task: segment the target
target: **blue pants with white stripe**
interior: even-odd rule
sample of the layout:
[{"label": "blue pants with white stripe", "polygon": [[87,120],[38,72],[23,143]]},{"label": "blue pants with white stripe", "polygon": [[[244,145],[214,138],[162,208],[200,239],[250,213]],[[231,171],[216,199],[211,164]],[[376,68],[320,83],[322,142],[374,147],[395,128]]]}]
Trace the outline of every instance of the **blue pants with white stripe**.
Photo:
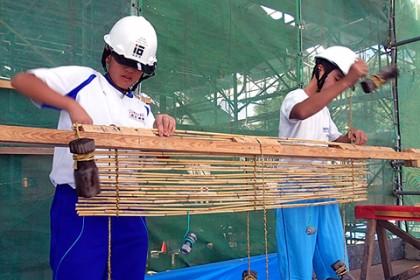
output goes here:
[{"label": "blue pants with white stripe", "polygon": [[108,249],[108,217],[79,217],[74,209],[77,201],[77,195],[74,189],[67,185],[57,185],[55,194],[51,208],[51,234],[50,263],[53,273],[53,280],[85,280],[103,280],[108,278],[107,264],[109,251],[111,259],[111,277],[116,280],[137,279],[144,279],[145,275],[148,247],[148,238],[145,217],[111,217],[111,250]]},{"label": "blue pants with white stripe", "polygon": [[[343,226],[338,204],[328,204],[330,205],[276,209],[276,234],[278,261],[280,272],[280,280],[311,280],[313,271],[314,271],[318,280],[330,278],[338,279],[337,273],[330,266],[338,260],[345,262],[348,268],[348,261],[345,243]],[[316,231],[311,234],[307,233],[307,227]]]}]

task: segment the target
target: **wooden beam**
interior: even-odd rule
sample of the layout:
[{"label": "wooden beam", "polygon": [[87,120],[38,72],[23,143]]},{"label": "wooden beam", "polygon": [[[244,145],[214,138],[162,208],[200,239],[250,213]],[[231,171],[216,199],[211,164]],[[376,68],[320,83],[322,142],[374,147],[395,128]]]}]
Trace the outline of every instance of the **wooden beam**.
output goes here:
[{"label": "wooden beam", "polygon": [[[408,167],[420,167],[420,161],[409,161],[411,162],[407,162],[406,165]],[[416,149],[408,148],[404,150],[410,152],[415,153],[419,153],[420,151],[419,149]]]},{"label": "wooden beam", "polygon": [[8,80],[0,80],[0,88],[11,89],[15,89],[12,86],[10,81]]},{"label": "wooden beam", "polygon": [[365,237],[364,250],[362,258],[360,278],[360,280],[368,280],[370,279],[370,275],[373,255],[374,251],[374,243],[376,231],[377,220],[372,219],[368,219],[367,222],[366,233]]},{"label": "wooden beam", "polygon": [[387,238],[386,229],[383,227],[379,225],[380,221],[378,221],[376,229],[377,236],[378,240],[378,244],[381,260],[383,270],[384,274],[384,279],[390,279],[390,277],[394,274],[393,271],[391,261],[391,256]]},{"label": "wooden beam", "polygon": [[54,149],[49,147],[41,148],[43,147],[0,147],[0,154],[22,155],[52,155],[54,151]]},{"label": "wooden beam", "polygon": [[[419,250],[420,250],[420,239],[416,238],[389,221],[385,220],[378,220],[378,226],[382,227],[386,229],[411,245],[415,248]],[[412,219],[410,218],[405,219],[411,221]]]},{"label": "wooden beam", "polygon": [[[254,141],[235,142],[230,134],[220,134],[222,137],[204,137],[210,133],[199,136],[188,136],[188,133],[177,132],[173,137],[159,137],[147,129],[134,129],[129,133],[124,129],[106,126],[95,126],[99,132],[83,131],[83,125],[78,133],[81,138],[93,138],[98,148],[131,149],[165,152],[194,152],[208,154],[247,155],[288,157],[344,160],[355,159],[379,159],[410,160],[420,160],[420,153],[414,152],[397,152],[388,147],[356,146],[349,144],[337,144],[324,142],[323,146],[317,145],[302,145],[303,140],[296,139],[299,144],[295,144],[289,139],[285,139],[269,137],[241,136],[245,137],[252,137]],[[32,145],[51,147],[60,146],[67,146],[70,141],[78,138],[75,131],[28,127],[0,125],[0,143]]]}]

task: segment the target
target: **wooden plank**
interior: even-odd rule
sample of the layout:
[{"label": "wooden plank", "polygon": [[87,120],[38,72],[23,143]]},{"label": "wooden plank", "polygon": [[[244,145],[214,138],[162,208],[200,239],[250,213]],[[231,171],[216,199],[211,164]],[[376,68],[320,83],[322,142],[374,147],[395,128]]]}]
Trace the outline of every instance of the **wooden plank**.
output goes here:
[{"label": "wooden plank", "polygon": [[53,129],[41,128],[24,127],[14,126],[0,125],[0,142],[14,144],[27,144],[43,146],[68,146],[68,143],[73,140],[77,137],[75,131],[57,130]]},{"label": "wooden plank", "polygon": [[[339,148],[345,150],[349,150],[360,151],[360,150],[372,152],[394,152],[394,149],[390,147],[372,146],[360,146],[352,144],[342,143],[338,142],[334,142],[329,144],[330,146]],[[410,150],[410,152],[415,152],[412,150]]]},{"label": "wooden plank", "polygon": [[384,274],[384,279],[389,279],[393,275],[393,271],[391,263],[391,256],[390,252],[387,238],[386,229],[379,223],[383,221],[378,221],[376,228],[377,238],[378,236],[378,242],[381,260],[383,270]]},{"label": "wooden plank", "polygon": [[407,270],[396,275],[392,277],[391,276],[391,280],[404,280],[411,279],[415,276],[420,275],[420,264],[419,264]]},{"label": "wooden plank", "polygon": [[[420,167],[420,161],[418,160],[412,160],[414,161],[410,161],[406,162],[406,166],[409,167]],[[405,149],[404,150],[404,151],[409,152],[416,153],[420,153],[420,150],[417,149],[407,148]]]},{"label": "wooden plank", "polygon": [[0,80],[0,88],[11,89],[15,89],[12,86],[10,81],[8,80]]},{"label": "wooden plank", "polygon": [[44,148],[40,147],[0,147],[0,154],[22,155],[52,155],[54,151],[54,149],[49,147]]},{"label": "wooden plank", "polygon": [[[252,141],[248,142],[235,142],[230,139],[218,140],[194,139],[194,137],[177,136],[163,137],[144,135],[127,135],[119,133],[102,133],[79,131],[80,137],[90,138],[94,139],[97,147],[103,148],[139,149],[151,151],[194,152],[207,154],[248,155],[257,155],[302,158],[331,159],[341,160],[358,159],[384,159],[407,160],[416,160],[420,159],[420,153],[388,151],[388,149],[384,151],[381,147],[377,149],[370,147],[366,149],[359,147],[355,150],[337,148],[325,146],[282,145],[273,141],[268,144],[256,143]],[[0,125],[0,142],[6,143],[39,145],[50,146],[67,146],[70,141],[77,138],[75,131],[60,130],[52,129]]]},{"label": "wooden plank", "polygon": [[114,126],[92,125],[80,125],[79,127],[80,131],[88,132],[101,133],[122,134],[126,135],[147,136],[156,136],[157,134],[157,129],[150,129],[138,128],[120,127]]},{"label": "wooden plank", "polygon": [[420,220],[420,212],[410,212],[390,211],[376,211],[376,215],[382,218],[389,220],[394,218],[406,220]]},{"label": "wooden plank", "polygon": [[417,249],[420,250],[420,239],[416,238],[413,236],[404,231],[400,228],[388,221],[378,221],[378,226],[382,227],[386,229],[400,238],[410,244]]}]

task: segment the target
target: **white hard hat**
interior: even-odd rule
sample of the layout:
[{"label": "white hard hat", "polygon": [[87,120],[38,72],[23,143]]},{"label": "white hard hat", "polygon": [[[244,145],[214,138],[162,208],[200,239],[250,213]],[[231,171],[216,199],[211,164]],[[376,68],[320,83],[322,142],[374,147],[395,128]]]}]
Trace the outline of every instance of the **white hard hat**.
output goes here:
[{"label": "white hard hat", "polygon": [[[123,56],[127,59],[134,60],[143,65],[154,66],[157,61],[156,55],[157,47],[157,36],[154,28],[143,16],[128,16],[119,20],[112,28],[109,33],[104,36],[104,40],[113,52]],[[142,69],[141,65],[139,65],[138,69]]]},{"label": "white hard hat", "polygon": [[337,66],[343,73],[345,75],[347,75],[351,66],[355,63],[358,57],[357,57],[356,53],[349,49],[349,48],[341,46],[333,46],[326,49],[319,54],[315,55],[315,58],[321,58],[326,60]]}]

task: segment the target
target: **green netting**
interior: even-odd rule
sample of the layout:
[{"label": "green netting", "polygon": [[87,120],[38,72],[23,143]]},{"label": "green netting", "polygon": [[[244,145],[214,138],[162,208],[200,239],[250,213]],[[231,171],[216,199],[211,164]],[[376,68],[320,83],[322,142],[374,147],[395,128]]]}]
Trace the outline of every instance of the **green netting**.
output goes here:
[{"label": "green netting", "polygon": [[[419,123],[416,119],[416,113],[420,107],[420,98],[417,93],[419,86],[419,73],[416,67],[420,66],[419,62],[419,58],[416,54],[420,51],[420,44],[418,41],[418,31],[420,27],[418,9],[418,1],[402,1],[396,7],[395,11],[396,31],[396,42],[402,42],[398,48],[396,61],[401,73],[397,83],[398,87],[394,92],[394,100],[398,100],[398,109],[400,136],[401,134],[401,148],[420,148],[419,136],[420,128]],[[409,205],[415,205],[420,203],[420,197],[418,194],[420,190],[419,173],[418,168],[410,168],[402,167],[402,173],[401,190],[408,193],[401,198],[402,204]],[[420,237],[420,223],[416,222],[406,222],[406,230],[418,238]],[[412,3],[417,4],[412,7]],[[414,195],[415,191],[418,195]]]},{"label": "green netting", "polygon": [[[309,82],[313,63],[313,56],[321,46],[346,45],[358,52],[368,63],[372,74],[395,60],[400,70],[400,76],[395,84],[387,84],[375,93],[365,94],[358,85],[354,92],[347,91],[329,106],[334,119],[342,132],[351,126],[365,130],[369,136],[369,144],[400,148],[420,148],[417,112],[420,107],[419,81],[417,68],[419,43],[415,40],[392,49],[387,47],[391,39],[399,42],[419,36],[418,1],[401,0],[397,1],[385,0],[354,1],[342,0],[286,0],[230,0],[199,1],[195,0],[144,0],[136,2],[142,8],[142,12],[156,27],[159,42],[157,75],[143,84],[141,90],[154,99],[153,112],[167,113],[175,117],[179,129],[259,135],[277,135],[280,104],[287,92]],[[0,80],[9,80],[15,73],[32,68],[74,64],[90,66],[101,71],[100,59],[103,46],[103,36],[121,16],[137,13],[130,1],[84,1],[78,0],[54,1],[0,0]],[[53,189],[48,180],[51,155],[4,155],[0,156],[0,279],[46,279],[51,275],[48,266],[49,228],[49,210]],[[150,251],[159,251],[164,240],[167,244],[169,253],[149,255],[149,270],[160,271],[247,256],[247,230],[245,213],[237,214],[200,215],[191,217],[191,230],[198,234],[199,241],[191,254],[186,256],[177,254],[187,227],[187,217],[161,217],[148,219],[150,234]],[[401,187],[405,190],[419,190],[419,175],[417,169],[403,168],[404,176],[399,176],[401,170],[392,168],[388,161],[371,161],[369,165],[369,203],[392,204],[397,201],[392,191]],[[51,110],[38,110],[28,100],[8,89],[0,89],[0,124],[6,124],[55,128],[58,112]],[[252,255],[264,254],[263,216],[261,212],[251,213],[250,239]],[[360,243],[361,222],[354,220],[352,204],[345,206],[345,220],[348,231],[348,243]],[[275,241],[273,211],[268,211],[268,228],[269,252],[275,252]],[[401,203],[414,204],[419,202],[418,195],[400,196]],[[414,233],[419,231],[417,225],[408,229]]]}]

